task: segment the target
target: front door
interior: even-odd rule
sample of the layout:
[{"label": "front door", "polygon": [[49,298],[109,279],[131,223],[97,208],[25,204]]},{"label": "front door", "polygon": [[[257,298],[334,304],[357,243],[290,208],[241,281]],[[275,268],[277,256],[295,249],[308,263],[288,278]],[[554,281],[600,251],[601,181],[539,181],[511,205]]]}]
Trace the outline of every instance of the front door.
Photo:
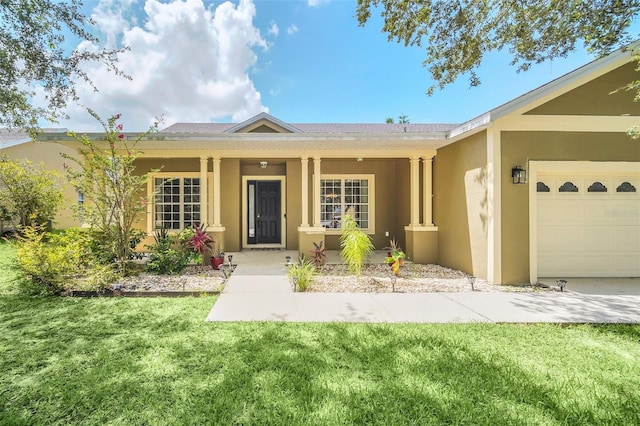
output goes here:
[{"label": "front door", "polygon": [[248,240],[249,244],[281,244],[281,212],[281,181],[257,181],[253,180],[247,182],[248,188],[248,213],[247,222],[249,231]]}]

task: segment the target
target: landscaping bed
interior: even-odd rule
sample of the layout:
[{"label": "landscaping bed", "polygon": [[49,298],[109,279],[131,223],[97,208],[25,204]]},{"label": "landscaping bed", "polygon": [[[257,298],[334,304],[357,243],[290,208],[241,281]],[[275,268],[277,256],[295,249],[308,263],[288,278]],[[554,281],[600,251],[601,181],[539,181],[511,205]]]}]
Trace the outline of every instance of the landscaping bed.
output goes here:
[{"label": "landscaping bed", "polygon": [[[521,292],[548,291],[547,288],[528,284],[518,285],[493,285],[484,280],[469,275],[461,271],[433,264],[422,265],[422,264],[405,263],[400,269],[399,276],[394,276],[388,264],[369,264],[364,266],[360,276],[350,274],[346,265],[342,264],[326,264],[321,267],[319,273],[312,281],[306,292],[325,292],[382,293],[394,292],[411,293],[434,292],[469,292],[473,291],[490,292]],[[473,288],[471,283],[473,277]]]},{"label": "landscaping bed", "polygon": [[103,291],[86,291],[70,289],[62,292],[62,296],[81,297],[156,297],[165,296],[170,297],[212,295],[220,294],[227,279],[223,271],[214,269],[209,266],[195,265],[188,265],[181,274],[157,274],[145,272],[122,278]]}]

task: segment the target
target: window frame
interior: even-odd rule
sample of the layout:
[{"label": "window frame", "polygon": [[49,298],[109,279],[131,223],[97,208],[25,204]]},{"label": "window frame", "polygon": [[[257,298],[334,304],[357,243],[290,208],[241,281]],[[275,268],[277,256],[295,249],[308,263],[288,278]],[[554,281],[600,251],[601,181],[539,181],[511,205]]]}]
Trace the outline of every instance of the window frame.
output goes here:
[{"label": "window frame", "polygon": [[[200,172],[159,172],[151,175],[148,184],[148,192],[150,199],[148,213],[148,231],[153,232],[159,229],[156,225],[156,204],[155,197],[157,194],[156,189],[155,180],[159,178],[165,180],[180,179],[180,223],[181,227],[178,229],[168,229],[168,231],[177,233],[184,230],[184,208],[185,204],[184,199],[184,179],[201,179]],[[200,224],[208,222],[211,199],[211,194],[207,194],[207,204],[204,212],[200,210]],[[207,175],[207,191],[210,192],[211,184],[211,178]],[[202,182],[200,182],[200,197],[203,197],[202,186]]]},{"label": "window frame", "polygon": [[[342,189],[341,198],[341,211],[345,210],[344,195],[345,180],[355,179],[358,180],[368,180],[368,204],[369,226],[366,228],[361,228],[366,234],[373,235],[375,234],[375,174],[320,174],[320,191],[322,191],[322,180],[340,180]],[[326,228],[321,225],[327,235],[338,235],[342,232],[340,228]],[[318,193],[315,198],[317,203],[317,207],[321,220],[322,214],[322,208],[321,193]]]}]

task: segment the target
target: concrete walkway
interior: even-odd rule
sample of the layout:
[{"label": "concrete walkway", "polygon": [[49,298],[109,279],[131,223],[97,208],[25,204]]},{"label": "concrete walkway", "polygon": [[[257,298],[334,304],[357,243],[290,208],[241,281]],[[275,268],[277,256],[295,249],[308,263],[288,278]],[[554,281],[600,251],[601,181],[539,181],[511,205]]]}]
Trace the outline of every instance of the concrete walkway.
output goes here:
[{"label": "concrete walkway", "polygon": [[[206,321],[272,321],[305,322],[440,323],[504,323],[640,323],[640,279],[629,279],[610,284],[610,292],[604,290],[607,286],[606,280],[572,279],[567,287],[581,283],[590,292],[580,293],[573,290],[562,292],[516,293],[501,292],[427,293],[294,293],[285,274],[284,261],[286,254],[296,258],[297,252],[274,251],[274,252],[246,252],[234,253],[234,261],[238,266],[208,316]],[[622,293],[620,288],[629,290]]]}]

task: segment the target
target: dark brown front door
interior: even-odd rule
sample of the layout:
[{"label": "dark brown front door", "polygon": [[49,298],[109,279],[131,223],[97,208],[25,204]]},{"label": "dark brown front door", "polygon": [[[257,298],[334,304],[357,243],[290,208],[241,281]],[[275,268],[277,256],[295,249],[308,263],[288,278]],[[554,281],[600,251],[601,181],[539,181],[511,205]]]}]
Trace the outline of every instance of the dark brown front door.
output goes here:
[{"label": "dark brown front door", "polygon": [[255,209],[249,209],[250,216],[253,210],[254,218],[248,218],[248,223],[255,223],[254,239],[249,234],[249,244],[281,244],[281,181],[248,181],[249,186],[254,185],[255,191],[249,191],[255,193]]}]

